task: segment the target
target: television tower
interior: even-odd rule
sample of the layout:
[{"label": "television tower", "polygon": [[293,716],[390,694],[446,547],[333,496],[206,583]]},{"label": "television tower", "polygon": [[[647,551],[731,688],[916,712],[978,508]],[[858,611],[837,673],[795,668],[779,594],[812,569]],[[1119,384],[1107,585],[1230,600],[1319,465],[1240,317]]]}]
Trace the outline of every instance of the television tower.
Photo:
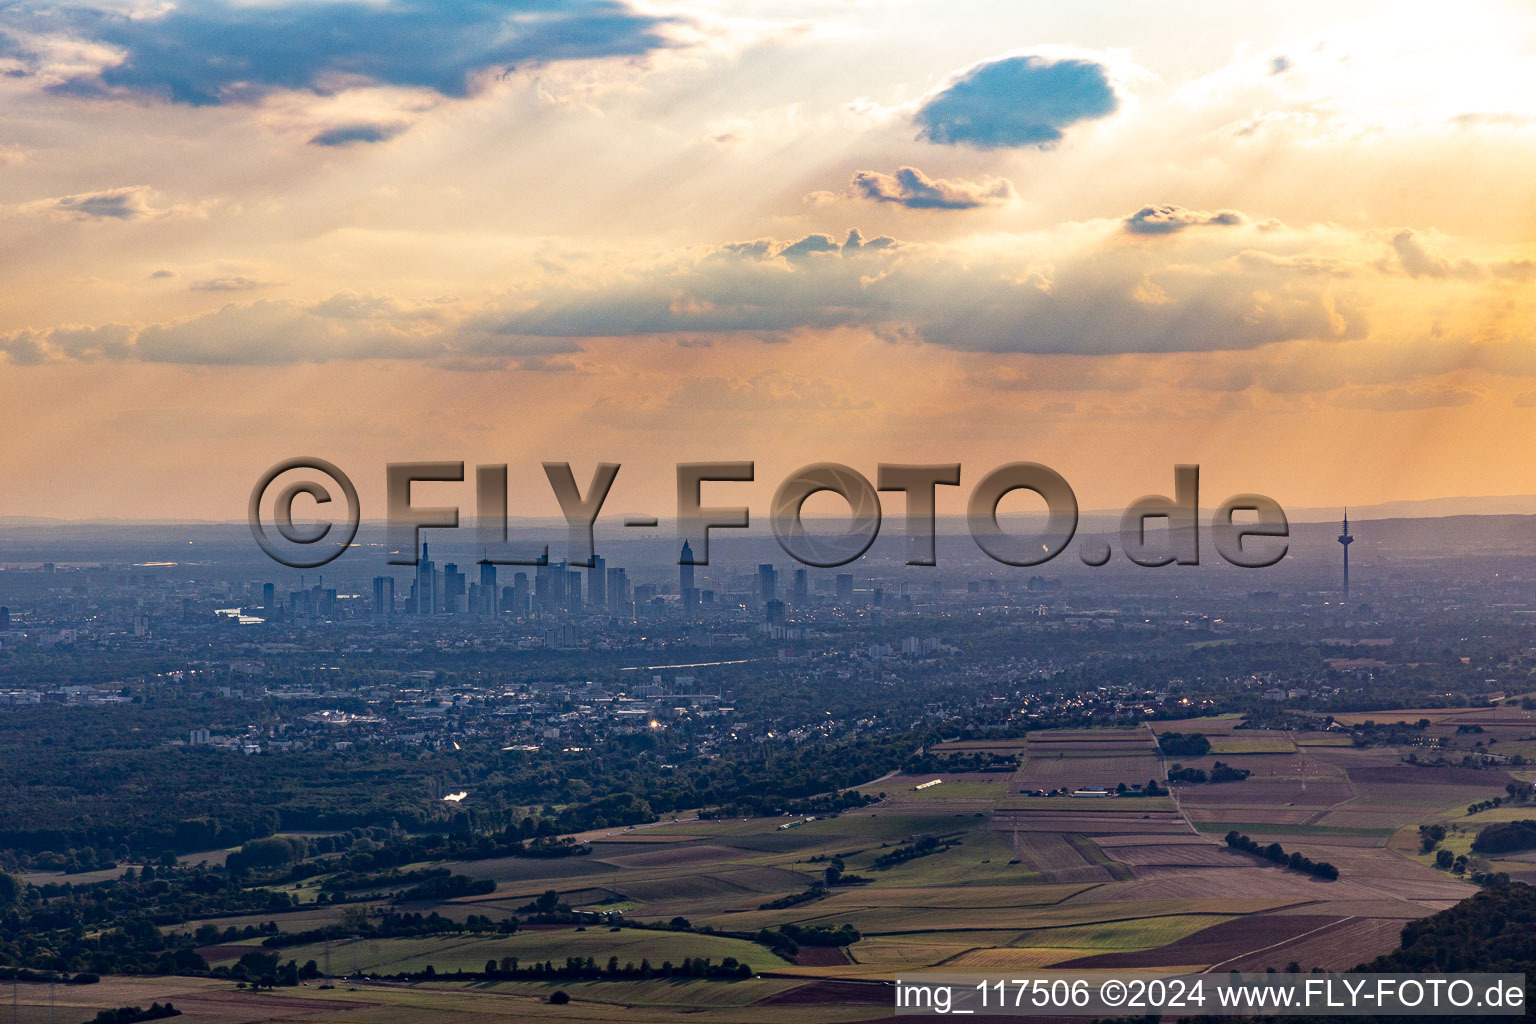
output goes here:
[{"label": "television tower", "polygon": [[1343,590],[1344,598],[1347,602],[1349,595],[1349,546],[1353,543],[1354,539],[1350,533],[1346,508],[1344,515],[1341,535],[1337,539],[1343,548]]}]

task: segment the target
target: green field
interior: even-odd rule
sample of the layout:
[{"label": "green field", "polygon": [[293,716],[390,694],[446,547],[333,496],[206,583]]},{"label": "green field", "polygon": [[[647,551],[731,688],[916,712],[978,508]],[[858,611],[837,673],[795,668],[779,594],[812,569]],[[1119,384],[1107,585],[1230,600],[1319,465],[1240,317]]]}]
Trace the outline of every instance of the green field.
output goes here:
[{"label": "green field", "polygon": [[1033,929],[1024,932],[1009,945],[1022,947],[1076,948],[1111,951],[1148,949],[1174,942],[1204,929],[1233,919],[1232,915],[1204,914],[1200,915],[1180,915],[1133,920]]},{"label": "green field", "polygon": [[883,787],[889,801],[898,802],[912,800],[930,801],[947,799],[964,800],[993,800],[1006,792],[1008,776],[1002,775],[995,781],[947,781],[924,790],[914,790],[909,785],[893,792],[888,786],[889,780],[866,787],[866,791],[880,791]]},{"label": "green field", "polygon": [[1211,746],[1210,754],[1214,756],[1252,754],[1288,754],[1296,752],[1296,744],[1288,738],[1280,737],[1244,737],[1233,734],[1229,736],[1217,736],[1209,738]]},{"label": "green field", "polygon": [[1297,746],[1304,747],[1353,747],[1353,740],[1349,735],[1326,734],[1302,735],[1295,740]]}]

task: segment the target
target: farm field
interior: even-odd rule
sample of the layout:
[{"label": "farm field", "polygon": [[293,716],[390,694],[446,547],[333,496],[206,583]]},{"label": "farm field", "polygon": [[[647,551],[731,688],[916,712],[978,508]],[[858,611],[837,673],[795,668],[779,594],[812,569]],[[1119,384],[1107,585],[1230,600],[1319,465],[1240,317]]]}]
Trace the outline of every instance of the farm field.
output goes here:
[{"label": "farm field", "polygon": [[[325,991],[314,984],[264,993],[235,989],[229,981],[186,978],[107,978],[95,986],[68,986],[18,985],[15,1018],[22,1024],[91,1019],[99,1010],[128,1005],[148,1006],[153,1002],[172,1002],[190,1024],[230,1024],[266,1020],[309,1020],[363,1024],[415,1024],[426,1019],[454,1024],[482,1024],[490,1020],[610,1022],[617,1016],[646,1023],[683,1020],[741,1024],[847,1021],[870,1015],[869,996],[861,1009],[857,999],[834,1003],[815,992],[804,979],[755,979],[738,982],[653,980],[629,982],[507,982],[488,985],[446,982],[403,984],[350,982]],[[565,1006],[550,1005],[548,996],[559,989],[572,998]]]},{"label": "farm field", "polygon": [[1211,740],[1211,756],[1218,756],[1248,754],[1288,754],[1296,752],[1296,742],[1286,735],[1232,734],[1224,737],[1216,737]]},{"label": "farm field", "polygon": [[[629,831],[609,829],[589,834],[590,854],[559,859],[509,858],[448,864],[453,871],[497,883],[494,893],[402,908],[457,919],[511,915],[549,889],[576,910],[657,924],[679,917],[714,933],[611,927],[594,915],[583,925],[527,927],[515,935],[452,933],[405,939],[332,940],[328,954],[337,972],[480,971],[488,959],[563,963],[568,956],[631,963],[733,958],[773,977],[740,982],[639,980],[572,983],[574,1019],[597,1019],[617,1006],[641,1021],[671,1019],[691,1004],[706,1021],[866,1020],[879,1011],[865,985],[908,971],[1165,967],[1350,967],[1395,945],[1402,923],[1449,906],[1475,889],[1417,852],[1417,824],[1436,819],[1453,826],[1445,845],[1460,853],[1483,823],[1536,813],[1510,807],[1467,817],[1466,803],[1491,797],[1509,777],[1498,771],[1410,767],[1391,749],[1297,744],[1288,735],[1236,728],[1240,719],[1186,722],[1182,731],[1208,731],[1213,753],[1182,763],[1210,766],[1217,758],[1254,772],[1245,782],[1175,786],[1173,796],[1089,798],[1031,796],[1022,791],[1162,780],[1169,760],[1155,752],[1152,730],[1074,730],[1003,745],[1021,760],[1014,772],[890,776],[866,788],[885,799],[863,808],[828,816],[671,821]],[[517,981],[460,985],[441,977],[432,983],[353,986],[357,1007],[342,1009],[336,991],[323,993],[334,1009],[294,1010],[294,1018],[402,1021],[427,1004],[468,1016],[531,1007],[536,1020],[550,988]],[[1233,829],[1337,866],[1340,879],[1329,882],[1227,848],[1221,838]],[[792,963],[753,940],[761,929],[844,927],[859,933],[848,947],[803,947]],[[240,927],[275,919],[291,932],[339,920],[343,907],[330,904],[219,922]],[[213,962],[229,963],[259,939],[208,949]],[[325,959],[323,942],[281,950],[283,959]],[[1536,876],[1536,857],[1498,865]],[[841,884],[819,888],[835,858]],[[933,777],[943,783],[917,792],[912,787]],[[238,1011],[207,1016],[233,1024]]]}]

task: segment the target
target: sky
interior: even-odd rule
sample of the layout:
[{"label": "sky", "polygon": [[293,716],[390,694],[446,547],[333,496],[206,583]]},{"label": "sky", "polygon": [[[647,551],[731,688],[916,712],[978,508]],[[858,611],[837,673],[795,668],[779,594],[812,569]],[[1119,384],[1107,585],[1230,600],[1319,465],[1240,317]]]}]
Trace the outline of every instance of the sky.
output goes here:
[{"label": "sky", "polygon": [[[1175,463],[1201,464],[1203,501],[1254,490],[1296,507],[1535,492],[1536,262],[1536,8],[1528,3],[944,3],[811,0],[630,4],[614,0],[53,0],[0,3],[0,423],[5,435],[0,516],[238,518],[261,471],[292,455],[328,458],[355,479],[367,516],[382,515],[385,463],[426,459],[509,464],[513,515],[556,511],[539,463],[568,460],[583,483],[599,460],[623,464],[605,511],[671,513],[678,461],[755,460],[758,479],[720,496],[765,511],[778,480],[809,462],[843,462],[873,479],[878,463],[962,463],[962,485],[939,508],[960,511],[969,485],[1005,461],[1039,461],[1062,473],[1087,509],[1171,490]],[[442,484],[421,494],[470,507],[473,487]]]}]

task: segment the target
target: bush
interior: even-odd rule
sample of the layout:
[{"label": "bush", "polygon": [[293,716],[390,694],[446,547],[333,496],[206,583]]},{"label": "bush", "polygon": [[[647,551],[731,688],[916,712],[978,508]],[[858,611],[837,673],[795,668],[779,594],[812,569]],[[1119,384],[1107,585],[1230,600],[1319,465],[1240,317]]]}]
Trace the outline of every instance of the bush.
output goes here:
[{"label": "bush", "polygon": [[557,990],[551,994],[548,1000],[550,1004],[557,1005],[564,1005],[570,1003],[570,996],[562,990]]}]

